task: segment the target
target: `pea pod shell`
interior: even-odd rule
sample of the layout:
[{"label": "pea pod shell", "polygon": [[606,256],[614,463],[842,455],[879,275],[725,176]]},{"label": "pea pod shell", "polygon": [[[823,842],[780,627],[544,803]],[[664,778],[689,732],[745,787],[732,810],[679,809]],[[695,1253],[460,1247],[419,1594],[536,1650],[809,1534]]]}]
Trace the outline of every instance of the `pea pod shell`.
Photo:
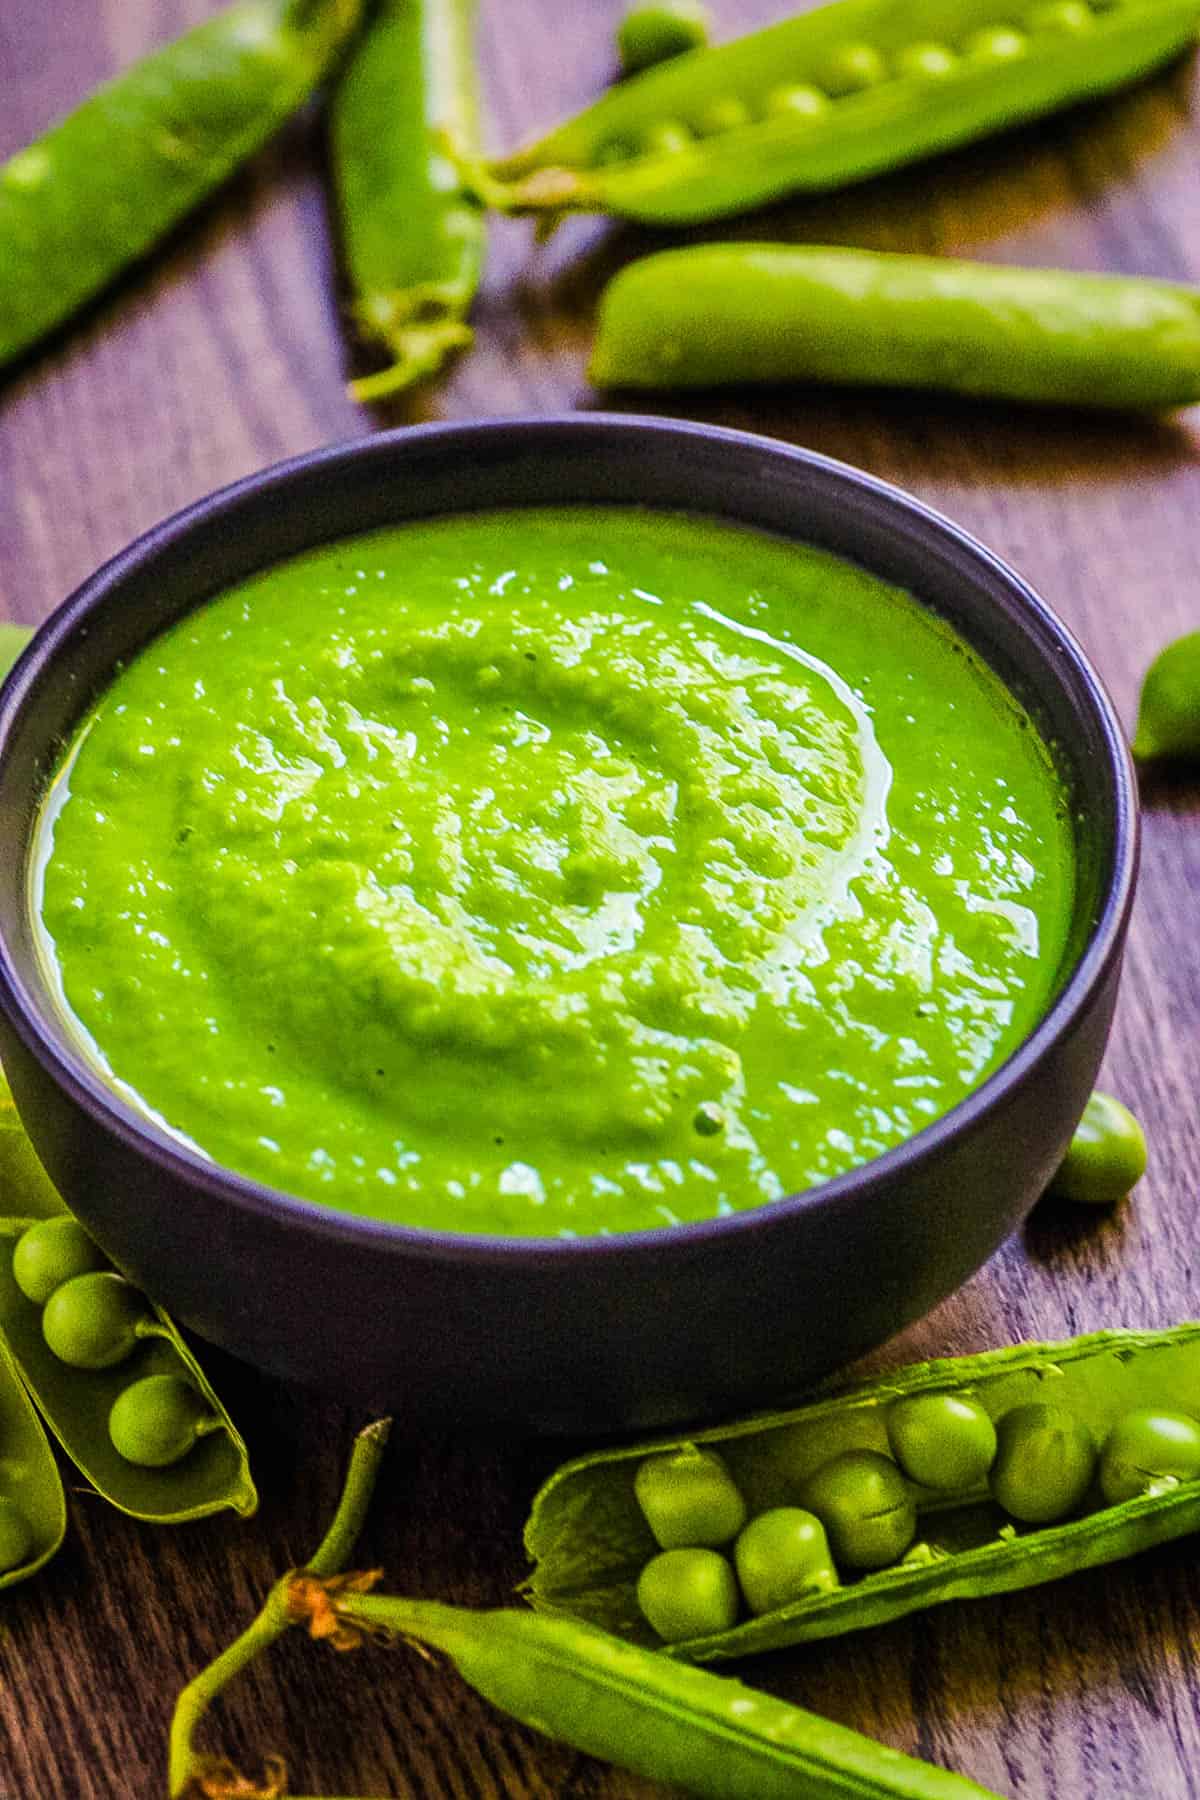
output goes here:
[{"label": "pea pod shell", "polygon": [[[544,137],[488,168],[480,185],[490,202],[511,211],[603,211],[651,223],[689,223],[726,217],[794,190],[831,190],[1134,82],[1190,45],[1200,24],[1197,0],[1129,0],[1097,14],[1084,46],[1073,34],[1034,29],[1023,55],[994,60],[956,54],[950,69],[934,77],[894,72],[878,83],[836,99],[815,117],[762,114],[769,91],[790,85],[820,87],[828,60],[849,45],[865,43],[881,54],[885,65],[910,45],[930,41],[964,49],[978,31],[1008,20],[994,0],[838,0],[729,43],[637,75]],[[750,124],[694,142],[670,155],[636,154],[647,133],[662,120],[687,122],[731,98],[748,104]],[[627,157],[597,166],[597,159],[612,145],[628,147]]]},{"label": "pea pod shell", "polygon": [[33,634],[29,628],[7,621],[0,621],[0,680],[4,677],[22,652]]},{"label": "pea pod shell", "polygon": [[[12,1276],[12,1247],[28,1219],[0,1220],[0,1323],[20,1373],[39,1411],[71,1460],[104,1499],[130,1516],[161,1523],[175,1523],[200,1518],[229,1507],[246,1517],[257,1509],[257,1494],[250,1473],[246,1447],[205,1374],[167,1314],[147,1301],[154,1334],[143,1337],[128,1359],[103,1370],[70,1368],[55,1357],[42,1338],[41,1308],[25,1298]],[[134,1381],[148,1375],[184,1373],[190,1378],[223,1428],[203,1435],[184,1461],[165,1468],[137,1467],[119,1456],[108,1435],[108,1420],[114,1400]]]},{"label": "pea pod shell", "polygon": [[15,1216],[30,1220],[51,1217],[66,1210],[35,1152],[22,1124],[2,1069],[0,1069],[0,1220]]},{"label": "pea pod shell", "polygon": [[[811,1469],[848,1449],[887,1450],[886,1417],[898,1397],[929,1391],[968,1393],[995,1418],[1032,1399],[1067,1406],[1101,1443],[1118,1417],[1138,1406],[1195,1413],[1200,1392],[1200,1322],[1156,1332],[1110,1331],[1055,1344],[1032,1344],[913,1366],[808,1406],[690,1433],[687,1441],[719,1450],[755,1511],[788,1502]],[[724,1633],[671,1646],[668,1653],[702,1662],[769,1650],[879,1624],[941,1602],[1032,1587],[1200,1530],[1200,1481],[1109,1507],[1097,1493],[1083,1516],[1052,1526],[1015,1531],[981,1489],[950,1504],[934,1493],[921,1494],[918,1530],[934,1546],[925,1554],[741,1623]],[[636,1642],[653,1641],[636,1605],[636,1574],[657,1548],[635,1501],[633,1478],[644,1456],[673,1449],[678,1439],[597,1452],[569,1462],[548,1479],[533,1502],[524,1540],[534,1568],[526,1589],[535,1608],[588,1621]]]},{"label": "pea pod shell", "polygon": [[351,309],[361,336],[393,359],[390,368],[352,384],[352,393],[364,400],[380,398],[436,371],[446,354],[472,341],[465,319],[479,282],[484,248],[484,216],[476,200],[466,192],[451,152],[466,159],[478,155],[478,108],[473,51],[474,0],[380,0],[333,94],[331,113],[332,172],[338,199],[343,257],[351,287]]},{"label": "pea pod shell", "polygon": [[34,1541],[33,1551],[25,1561],[8,1571],[0,1571],[0,1590],[34,1574],[53,1556],[62,1543],[66,1527],[66,1507],[63,1487],[55,1459],[7,1344],[0,1333],[0,1495],[14,1502],[29,1523]]},{"label": "pea pod shell", "polygon": [[734,1680],[680,1665],[591,1628],[514,1609],[472,1612],[438,1603],[354,1595],[342,1611],[357,1622],[407,1636],[446,1652],[467,1681],[490,1702],[544,1734],[617,1765],[715,1800],[933,1800],[978,1800],[991,1792],[964,1777],[922,1762]]},{"label": "pea pod shell", "polygon": [[629,265],[609,284],[602,297],[590,378],[599,385],[681,389],[735,383],[803,381],[918,387],[1076,406],[1155,409],[1184,405],[1200,398],[1200,290],[1148,279],[1025,268],[842,248],[733,243],[669,250]]},{"label": "pea pod shell", "polygon": [[0,168],[0,365],[32,346],[145,253],[270,137],[307,97],[358,22],[363,0],[242,0],[126,70]]}]

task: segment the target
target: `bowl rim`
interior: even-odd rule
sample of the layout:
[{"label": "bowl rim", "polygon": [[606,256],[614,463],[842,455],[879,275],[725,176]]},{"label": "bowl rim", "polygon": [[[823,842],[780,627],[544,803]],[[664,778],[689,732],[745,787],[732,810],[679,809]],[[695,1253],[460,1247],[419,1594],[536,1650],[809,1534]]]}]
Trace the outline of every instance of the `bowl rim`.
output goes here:
[{"label": "bowl rim", "polygon": [[[1131,754],[1112,699],[1073,633],[1017,570],[954,521],[904,489],[836,458],[762,434],[699,422],[614,411],[440,421],[377,432],[299,453],[217,488],[154,524],[93,572],[47,616],[0,685],[0,751],[34,681],[127,574],[250,496],[284,490],[296,477],[423,442],[472,441],[579,433],[603,432],[721,443],[810,469],[882,503],[950,543],[1009,590],[1055,640],[1088,698],[1100,731],[1113,803],[1112,870],[1081,952],[1047,1011],[1004,1061],[947,1112],[887,1151],[823,1183],[717,1218],[611,1234],[592,1232],[566,1237],[441,1231],[379,1219],[306,1199],[246,1177],[160,1133],[100,1080],[67,1036],[44,1025],[4,934],[0,930],[0,1007],[23,1046],[60,1090],[99,1127],[173,1177],[238,1210],[298,1228],[318,1241],[345,1241],[418,1260],[497,1265],[658,1256],[687,1260],[726,1237],[783,1230],[797,1213],[835,1213],[856,1203],[866,1189],[882,1188],[873,1205],[900,1191],[892,1177],[967,1138],[982,1118],[1027,1080],[1056,1041],[1068,1033],[1121,953],[1136,883],[1139,849],[1137,786]],[[24,864],[29,844],[23,835],[19,851]]]}]

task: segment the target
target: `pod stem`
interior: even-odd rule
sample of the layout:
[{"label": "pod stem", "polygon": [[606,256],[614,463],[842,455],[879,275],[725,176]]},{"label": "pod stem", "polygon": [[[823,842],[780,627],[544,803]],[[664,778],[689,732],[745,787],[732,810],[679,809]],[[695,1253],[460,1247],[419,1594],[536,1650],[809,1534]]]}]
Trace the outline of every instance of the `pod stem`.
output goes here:
[{"label": "pod stem", "polygon": [[358,402],[368,404],[390,397],[437,371],[449,353],[469,346],[473,340],[472,329],[458,319],[447,318],[401,325],[388,332],[385,341],[393,360],[389,366],[379,372],[351,381],[348,385],[349,394]]},{"label": "pod stem", "polygon": [[[208,1710],[229,1683],[298,1621],[289,1597],[296,1580],[316,1582],[336,1577],[350,1556],[366,1518],[391,1424],[386,1418],[366,1427],[355,1440],[341,1497],[332,1522],[304,1571],[288,1573],[273,1585],[259,1614],[246,1630],[180,1692],[169,1731],[168,1792],[173,1800],[267,1800],[283,1793],[284,1765],[274,1757],[263,1767],[267,1785],[258,1788],[244,1779],[228,1761],[196,1751],[194,1738]],[[353,1576],[346,1579],[361,1586],[372,1577]]]}]

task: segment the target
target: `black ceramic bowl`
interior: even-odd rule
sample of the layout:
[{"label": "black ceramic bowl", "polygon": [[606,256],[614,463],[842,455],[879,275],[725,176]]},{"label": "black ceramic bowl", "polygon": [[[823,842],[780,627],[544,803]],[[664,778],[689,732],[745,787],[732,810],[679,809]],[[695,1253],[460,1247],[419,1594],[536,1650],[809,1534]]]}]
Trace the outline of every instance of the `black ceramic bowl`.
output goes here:
[{"label": "black ceramic bowl", "polygon": [[[47,621],[0,694],[0,1051],[28,1132],[62,1194],[116,1262],[195,1332],[263,1368],[416,1418],[602,1433],[727,1413],[785,1395],[879,1343],[965,1281],[1020,1222],[1056,1166],[1092,1087],[1110,1025],[1135,874],[1137,825],[1131,765],[1110,703],[1070,636],[1020,578],[958,529],[900,492],[827,459],[746,435],[652,420],[592,417],[416,428],[309,455],[233,486],[159,526],[96,574]],[[494,505],[624,501],[706,513],[808,541],[847,555],[943,612],[1024,700],[1057,750],[1074,794],[1080,879],[1073,968],[1043,1022],[1004,1065],[947,1116],[872,1163],[793,1198],[705,1224],[576,1241],[468,1237],[387,1226],[299,1201],[213,1166],[154,1129],[104,1085],[65,1030],[34,956],[26,859],[40,799],[63,745],[118,662],[196,603],[260,567],[331,538],[418,516]]]}]

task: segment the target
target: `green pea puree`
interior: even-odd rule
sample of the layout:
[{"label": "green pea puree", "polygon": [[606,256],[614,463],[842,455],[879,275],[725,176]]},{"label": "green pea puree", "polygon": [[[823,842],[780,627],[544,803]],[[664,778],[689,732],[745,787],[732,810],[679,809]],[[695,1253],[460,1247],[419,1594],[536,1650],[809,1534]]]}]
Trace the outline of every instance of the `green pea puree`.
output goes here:
[{"label": "green pea puree", "polygon": [[124,1098],[215,1161],[307,1200],[413,1226],[492,1234],[579,1235],[668,1226],[768,1203],[874,1158],[947,1112],[1015,1048],[1044,1011],[1059,979],[1074,897],[1067,799],[1047,748],[1010,692],[949,627],[907,594],[831,555],[718,522],[632,509],[553,508],[440,517],[332,544],[254,576],[177,623],[121,671],[80,732],[46,801],[35,879],[47,961],[85,1050]]}]

